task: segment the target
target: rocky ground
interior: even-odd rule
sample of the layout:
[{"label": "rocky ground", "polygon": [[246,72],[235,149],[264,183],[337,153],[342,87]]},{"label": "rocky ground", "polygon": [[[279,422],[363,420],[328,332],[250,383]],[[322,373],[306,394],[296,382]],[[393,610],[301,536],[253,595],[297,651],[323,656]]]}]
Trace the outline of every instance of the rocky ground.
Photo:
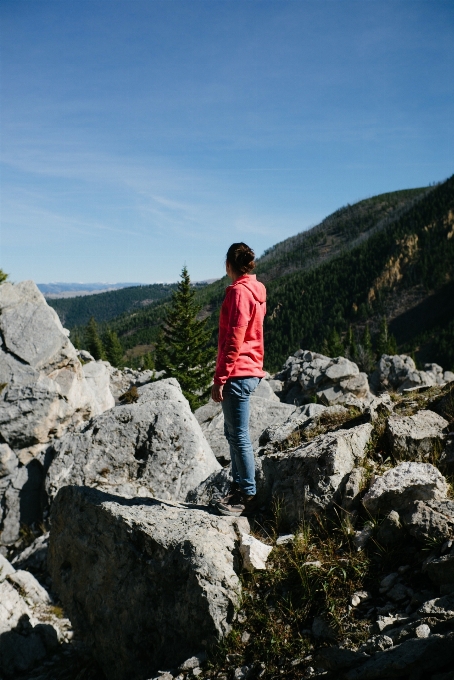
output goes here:
[{"label": "rocky ground", "polygon": [[227,489],[230,478],[229,458],[223,438],[222,410],[211,402],[192,415],[177,383],[148,372],[115,369],[73,348],[65,331],[32,282],[0,285],[0,678],[135,680],[282,678],[454,680],[454,375],[431,363],[419,371],[407,356],[383,356],[371,377],[361,373],[353,362],[300,350],[288,359],[280,373],[263,381],[250,406],[260,510],[254,518],[233,521],[215,514],[210,501]]}]

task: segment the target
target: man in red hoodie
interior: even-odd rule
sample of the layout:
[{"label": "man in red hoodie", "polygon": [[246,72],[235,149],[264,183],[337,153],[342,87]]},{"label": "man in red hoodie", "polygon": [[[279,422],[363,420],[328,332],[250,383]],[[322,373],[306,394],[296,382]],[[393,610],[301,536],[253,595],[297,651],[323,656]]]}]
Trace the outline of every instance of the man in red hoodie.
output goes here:
[{"label": "man in red hoodie", "polygon": [[214,402],[222,402],[225,435],[229,443],[231,456],[233,484],[229,494],[215,504],[220,514],[236,516],[247,514],[252,510],[256,492],[255,477],[255,463],[249,431],[249,398],[264,375],[263,366],[264,347],[263,338],[263,322],[266,311],[266,290],[264,285],[256,280],[256,276],[249,273],[255,268],[254,253],[245,243],[234,243],[228,250],[226,260],[226,272],[233,282],[227,289],[220,313],[218,351],[212,396]]}]

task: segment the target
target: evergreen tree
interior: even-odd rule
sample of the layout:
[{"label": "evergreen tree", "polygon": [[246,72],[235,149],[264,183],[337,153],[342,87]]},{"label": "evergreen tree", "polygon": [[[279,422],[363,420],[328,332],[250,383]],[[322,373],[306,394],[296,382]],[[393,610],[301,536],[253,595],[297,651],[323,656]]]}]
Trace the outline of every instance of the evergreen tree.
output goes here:
[{"label": "evergreen tree", "polygon": [[394,354],[397,352],[397,348],[395,338],[389,332],[387,321],[385,316],[383,316],[381,321],[380,328],[377,341],[377,351],[378,359],[384,354]]},{"label": "evergreen tree", "polygon": [[71,341],[73,345],[76,349],[81,349],[81,341],[78,329],[71,331]]},{"label": "evergreen tree", "polygon": [[149,352],[143,356],[143,366],[142,366],[144,370],[154,370],[155,368],[155,364],[152,353],[150,352]]},{"label": "evergreen tree", "polygon": [[329,351],[328,356],[333,357],[344,356],[344,346],[341,339],[339,334],[336,329],[333,329],[330,334],[328,341],[328,347]]},{"label": "evergreen tree", "polygon": [[103,359],[105,355],[104,350],[103,344],[99,335],[98,331],[97,324],[93,316],[92,316],[86,328],[85,336],[86,340],[86,348],[94,358],[96,360]]},{"label": "evergreen tree", "polygon": [[197,317],[201,308],[194,299],[195,291],[191,286],[188,272],[186,266],[182,270],[181,279],[166,312],[164,323],[156,348],[156,365],[158,370],[165,370],[167,376],[176,378],[180,385],[193,410],[202,404],[210,386],[212,378],[214,354],[214,349],[207,346],[211,336],[211,332],[206,326],[207,319],[199,320]]},{"label": "evergreen tree", "polygon": [[350,359],[354,360],[357,355],[357,348],[352,326],[350,324],[344,341],[345,351],[345,356]]},{"label": "evergreen tree", "polygon": [[368,373],[370,373],[374,370],[375,364],[375,360],[372,347],[372,343],[369,326],[370,325],[366,324],[364,330],[361,340],[361,342],[357,347],[357,363],[361,371]]},{"label": "evergreen tree", "polygon": [[117,367],[121,367],[123,364],[123,349],[120,341],[116,332],[112,331],[108,329],[104,337],[104,345],[105,355],[107,359],[113,366]]},{"label": "evergreen tree", "polygon": [[8,276],[1,268],[0,270],[0,283],[4,282],[7,278]]}]

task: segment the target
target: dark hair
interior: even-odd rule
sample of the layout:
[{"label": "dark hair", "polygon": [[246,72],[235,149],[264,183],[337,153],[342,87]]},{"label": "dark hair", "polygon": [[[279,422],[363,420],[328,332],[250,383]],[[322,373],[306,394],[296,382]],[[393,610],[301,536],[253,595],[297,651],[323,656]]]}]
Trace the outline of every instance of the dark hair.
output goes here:
[{"label": "dark hair", "polygon": [[236,274],[246,274],[252,271],[255,267],[255,255],[253,250],[243,242],[238,243],[233,243],[228,249],[226,257],[226,261],[231,267]]}]

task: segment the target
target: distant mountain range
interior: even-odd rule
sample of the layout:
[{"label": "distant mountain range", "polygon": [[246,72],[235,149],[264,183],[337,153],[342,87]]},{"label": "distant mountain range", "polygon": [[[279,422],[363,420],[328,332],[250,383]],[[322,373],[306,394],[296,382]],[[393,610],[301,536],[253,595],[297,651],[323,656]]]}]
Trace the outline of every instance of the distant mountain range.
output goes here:
[{"label": "distant mountain range", "polygon": [[[439,185],[383,194],[341,208],[314,227],[273,246],[257,261],[256,276],[266,284],[268,292],[268,312],[265,322],[265,353],[266,369],[276,371],[288,355],[300,348],[322,351],[335,332],[344,339],[349,328],[359,340],[368,324],[372,335],[377,334],[382,318],[386,317],[390,331],[396,337],[398,352],[413,353],[419,363],[434,361],[450,370],[454,370],[454,176]],[[117,332],[125,349],[136,356],[151,349],[159,331],[166,303],[173,287],[169,285],[151,294],[143,287],[126,289],[140,292],[146,302],[138,300],[135,293],[127,300],[123,290],[82,298],[49,301],[69,328],[85,323],[91,314]],[[226,276],[208,285],[200,286],[197,296],[216,338],[218,312],[228,280]],[[124,301],[118,306],[115,300],[122,296]]]},{"label": "distant mountain range", "polygon": [[37,286],[46,298],[54,299],[75,297],[101,293],[124,288],[144,285],[140,283],[117,283],[113,284],[107,283],[76,283],[55,282],[51,283],[38,283]]}]

